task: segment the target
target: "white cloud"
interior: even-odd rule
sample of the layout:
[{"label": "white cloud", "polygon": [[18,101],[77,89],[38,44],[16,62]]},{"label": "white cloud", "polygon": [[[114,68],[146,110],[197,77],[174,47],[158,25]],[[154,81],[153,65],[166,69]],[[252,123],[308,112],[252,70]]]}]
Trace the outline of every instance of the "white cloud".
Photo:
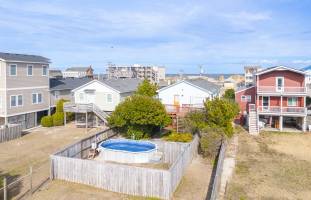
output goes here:
[{"label": "white cloud", "polygon": [[311,64],[311,59],[307,60],[293,60],[292,63],[295,64]]}]

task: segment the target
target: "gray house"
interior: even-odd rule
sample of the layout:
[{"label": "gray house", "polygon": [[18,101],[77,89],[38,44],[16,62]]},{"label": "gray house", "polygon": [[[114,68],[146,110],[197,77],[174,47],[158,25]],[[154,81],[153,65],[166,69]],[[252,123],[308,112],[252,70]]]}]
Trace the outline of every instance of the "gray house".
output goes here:
[{"label": "gray house", "polygon": [[72,78],[58,79],[52,78],[54,79],[50,79],[50,104],[51,108],[55,107],[58,100],[63,99],[68,100],[72,102],[74,102],[74,96],[72,92],[71,91],[93,80],[91,79],[86,77],[84,78]]},{"label": "gray house", "polygon": [[24,129],[32,128],[33,127],[40,123],[42,116],[47,115],[49,111],[50,102],[49,85],[49,68],[50,60],[44,57],[35,55],[14,54],[8,53],[0,53],[0,125],[11,123],[20,123],[24,125]]}]

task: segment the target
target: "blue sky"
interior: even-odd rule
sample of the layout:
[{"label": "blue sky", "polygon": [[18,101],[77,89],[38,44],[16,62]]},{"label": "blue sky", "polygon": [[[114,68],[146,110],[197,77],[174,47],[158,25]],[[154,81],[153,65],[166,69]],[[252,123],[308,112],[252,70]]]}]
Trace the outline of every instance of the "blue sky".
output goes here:
[{"label": "blue sky", "polygon": [[5,1],[0,0],[0,51],[43,55],[51,59],[53,68],[63,69],[70,66],[79,66],[92,65],[97,72],[103,73],[108,62],[119,64],[143,64],[166,65],[168,73],[177,73],[181,70],[185,73],[199,73],[198,65],[202,65],[206,73],[238,73],[242,71],[244,65],[258,64],[266,67],[282,64],[298,68],[311,64],[311,1],[300,0],[219,0],[185,1],[181,0],[171,1],[134,0],[122,1],[79,0],[71,1],[48,1],[26,0],[22,1],[9,0]]}]

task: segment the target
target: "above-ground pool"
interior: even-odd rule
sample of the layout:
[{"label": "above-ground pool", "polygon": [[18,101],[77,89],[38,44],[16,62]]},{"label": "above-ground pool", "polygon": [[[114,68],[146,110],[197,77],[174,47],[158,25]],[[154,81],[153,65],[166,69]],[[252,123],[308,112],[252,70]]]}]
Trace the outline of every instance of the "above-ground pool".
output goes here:
[{"label": "above-ground pool", "polygon": [[146,141],[141,141],[122,139],[110,139],[99,144],[98,150],[100,151],[99,156],[99,160],[109,161],[113,161],[123,163],[147,163],[151,161],[153,157],[156,152],[156,145],[150,142]]}]

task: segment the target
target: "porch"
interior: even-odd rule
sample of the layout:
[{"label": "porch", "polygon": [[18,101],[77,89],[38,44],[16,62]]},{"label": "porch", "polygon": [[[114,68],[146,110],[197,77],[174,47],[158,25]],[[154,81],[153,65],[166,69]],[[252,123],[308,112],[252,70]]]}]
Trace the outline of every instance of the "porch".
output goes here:
[{"label": "porch", "polygon": [[288,116],[263,115],[259,115],[259,120],[258,124],[261,131],[273,131],[292,132],[302,132],[306,131],[306,117]]}]

